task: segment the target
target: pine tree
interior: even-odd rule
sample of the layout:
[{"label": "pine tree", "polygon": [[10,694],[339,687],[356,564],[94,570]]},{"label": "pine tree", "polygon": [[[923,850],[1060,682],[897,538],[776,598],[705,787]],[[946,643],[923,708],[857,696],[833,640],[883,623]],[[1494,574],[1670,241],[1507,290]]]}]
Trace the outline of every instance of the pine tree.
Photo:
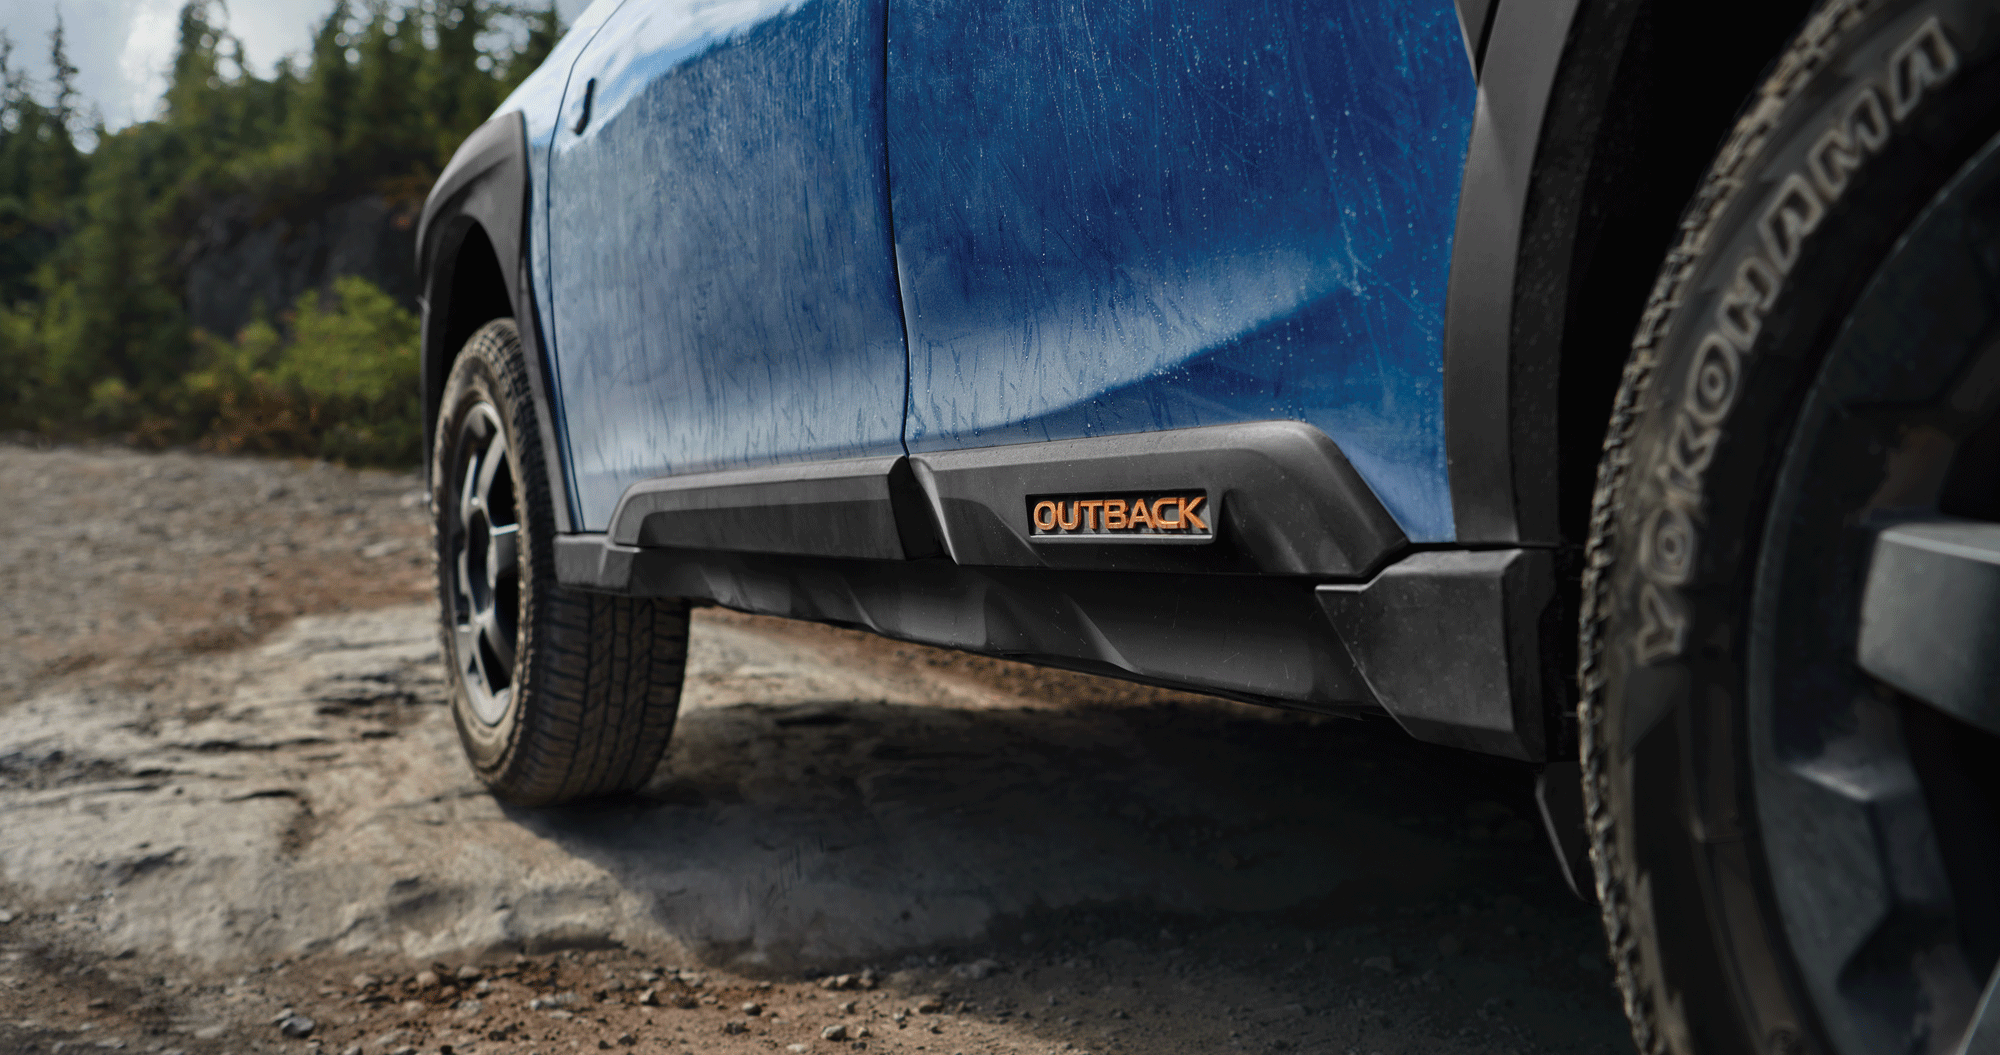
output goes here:
[{"label": "pine tree", "polygon": [[43,225],[54,226],[62,223],[67,202],[76,194],[82,176],[83,164],[73,138],[71,125],[74,114],[76,68],[69,61],[65,45],[65,28],[59,10],[50,38],[50,63],[52,70],[53,99],[50,105],[37,108],[37,126],[28,147],[34,152],[27,169],[33,187],[27,197],[31,214]]},{"label": "pine tree", "polygon": [[53,320],[48,378],[75,403],[110,381],[135,394],[159,390],[184,367],[186,337],[177,299],[162,282],[157,265],[159,255],[152,233],[146,181],[135,133],[129,132],[101,139],[87,187],[87,222],[76,238],[74,277],[60,317]]},{"label": "pine tree", "polygon": [[346,153],[363,172],[388,173],[402,170],[425,157],[427,140],[422,110],[412,105],[419,78],[423,48],[419,13],[410,7],[393,17],[388,3],[377,1],[363,36],[357,73],[358,87],[352,120],[346,132]]},{"label": "pine tree", "polygon": [[352,14],[348,0],[338,0],[314,34],[311,55],[311,65],[296,106],[292,108],[292,138],[304,145],[309,156],[337,171],[343,168],[340,148],[346,145],[357,80],[356,71],[348,56],[350,45],[348,27]]},{"label": "pine tree", "polygon": [[435,125],[436,162],[441,168],[466,135],[484,121],[499,101],[498,86],[491,73],[492,57],[481,55],[477,39],[489,29],[496,10],[485,0],[437,0],[431,16],[436,43],[427,63],[426,96]]},{"label": "pine tree", "polygon": [[65,25],[59,5],[56,10],[55,24],[51,34],[50,61],[54,94],[50,109],[57,123],[68,129],[74,116],[75,78],[79,71],[69,62],[65,44]]}]

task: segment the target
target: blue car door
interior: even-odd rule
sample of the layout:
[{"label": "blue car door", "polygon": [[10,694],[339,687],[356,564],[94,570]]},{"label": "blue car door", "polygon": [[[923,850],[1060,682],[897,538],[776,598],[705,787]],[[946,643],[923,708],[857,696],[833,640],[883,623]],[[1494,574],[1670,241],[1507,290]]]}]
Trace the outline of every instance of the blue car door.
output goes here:
[{"label": "blue car door", "polygon": [[548,211],[553,359],[581,530],[602,531],[625,487],[645,478],[728,467],[902,453],[906,361],[888,225],[883,137],[882,0],[626,0],[596,34],[572,68],[550,153]]},{"label": "blue car door", "polygon": [[1474,82],[1451,0],[888,0],[888,151],[897,254],[912,363],[907,442],[912,453],[1261,420],[1304,420],[1331,436],[1414,542],[1454,537],[1442,432],[1442,329],[1451,237],[1473,108]]}]

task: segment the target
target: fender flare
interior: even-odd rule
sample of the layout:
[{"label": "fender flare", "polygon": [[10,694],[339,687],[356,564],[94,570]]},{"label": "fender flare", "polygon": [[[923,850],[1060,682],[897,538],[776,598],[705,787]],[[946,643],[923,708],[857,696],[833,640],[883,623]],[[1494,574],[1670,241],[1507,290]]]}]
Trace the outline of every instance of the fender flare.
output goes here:
[{"label": "fender flare", "polygon": [[1524,216],[1548,103],[1581,0],[1497,0],[1484,12],[1487,28],[1473,48],[1479,80],[1451,260],[1444,339],[1444,428],[1456,535],[1459,543],[1554,541],[1556,492],[1553,464],[1556,438],[1553,420],[1535,422],[1544,387],[1552,420],[1555,363],[1524,362],[1514,354],[1513,321],[1517,268],[1522,264]]},{"label": "fender flare", "polygon": [[550,395],[553,385],[529,269],[528,236],[531,181],[525,117],[518,109],[494,117],[474,131],[458,149],[428,196],[417,229],[417,265],[422,287],[422,390],[425,412],[425,458],[428,477],[431,437],[444,384],[458,350],[474,328],[501,314],[491,306],[464,302],[474,290],[462,288],[457,271],[465,241],[476,229],[488,240],[497,263],[506,304],[533,364],[528,373],[530,394],[536,405],[557,533],[571,531],[571,507]]},{"label": "fender flare", "polygon": [[1602,430],[1631,335],[1679,218],[1723,138],[1814,4],[1811,0],[1777,0],[1747,7],[1723,0],[1457,0],[1468,30],[1483,15],[1487,27],[1467,44],[1478,68],[1478,88],[1452,251],[1444,336],[1444,432],[1458,543],[1548,546],[1581,542],[1573,536],[1585,519]]}]

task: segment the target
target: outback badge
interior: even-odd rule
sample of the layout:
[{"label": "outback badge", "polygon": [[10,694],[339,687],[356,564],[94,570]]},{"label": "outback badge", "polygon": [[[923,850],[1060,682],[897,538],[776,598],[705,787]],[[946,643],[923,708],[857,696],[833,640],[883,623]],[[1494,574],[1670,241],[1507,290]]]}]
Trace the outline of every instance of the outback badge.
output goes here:
[{"label": "outback badge", "polygon": [[1166,493],[1132,493],[1101,495],[1030,496],[1027,500],[1032,542],[1074,542],[1205,543],[1213,540],[1216,509],[1203,490]]}]

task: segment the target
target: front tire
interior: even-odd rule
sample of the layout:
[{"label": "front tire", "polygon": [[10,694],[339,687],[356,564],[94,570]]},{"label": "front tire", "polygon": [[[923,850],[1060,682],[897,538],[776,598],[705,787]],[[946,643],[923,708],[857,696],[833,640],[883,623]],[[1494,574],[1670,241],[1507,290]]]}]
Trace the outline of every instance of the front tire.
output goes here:
[{"label": "front tire", "polygon": [[[1580,641],[1581,751],[1597,887],[1614,963],[1641,1053],[1952,1053],[1975,1026],[2000,947],[2000,847],[1994,823],[2000,800],[2000,722],[1869,660],[1869,634],[1914,655],[1945,633],[1970,650],[1993,649],[2000,610],[1939,630],[1919,603],[1893,611],[1879,600],[1901,580],[1880,554],[1942,522],[2000,556],[2000,191],[2000,11],[1980,0],[1831,0],[1808,23],[1739,122],[1686,217],[1635,340],[1606,440],[1588,543]],[[1977,579],[1977,545],[1957,547],[1968,583]]]},{"label": "front tire", "polygon": [[688,607],[683,601],[608,596],[565,589],[555,579],[552,494],[542,453],[537,411],[528,386],[528,362],[512,319],[489,322],[469,339],[450,372],[437,417],[430,479],[443,652],[447,662],[453,715],[464,751],[480,779],[499,797],[522,806],[547,806],[630,792],[646,784],[665,750],[675,721],[687,650]]}]

